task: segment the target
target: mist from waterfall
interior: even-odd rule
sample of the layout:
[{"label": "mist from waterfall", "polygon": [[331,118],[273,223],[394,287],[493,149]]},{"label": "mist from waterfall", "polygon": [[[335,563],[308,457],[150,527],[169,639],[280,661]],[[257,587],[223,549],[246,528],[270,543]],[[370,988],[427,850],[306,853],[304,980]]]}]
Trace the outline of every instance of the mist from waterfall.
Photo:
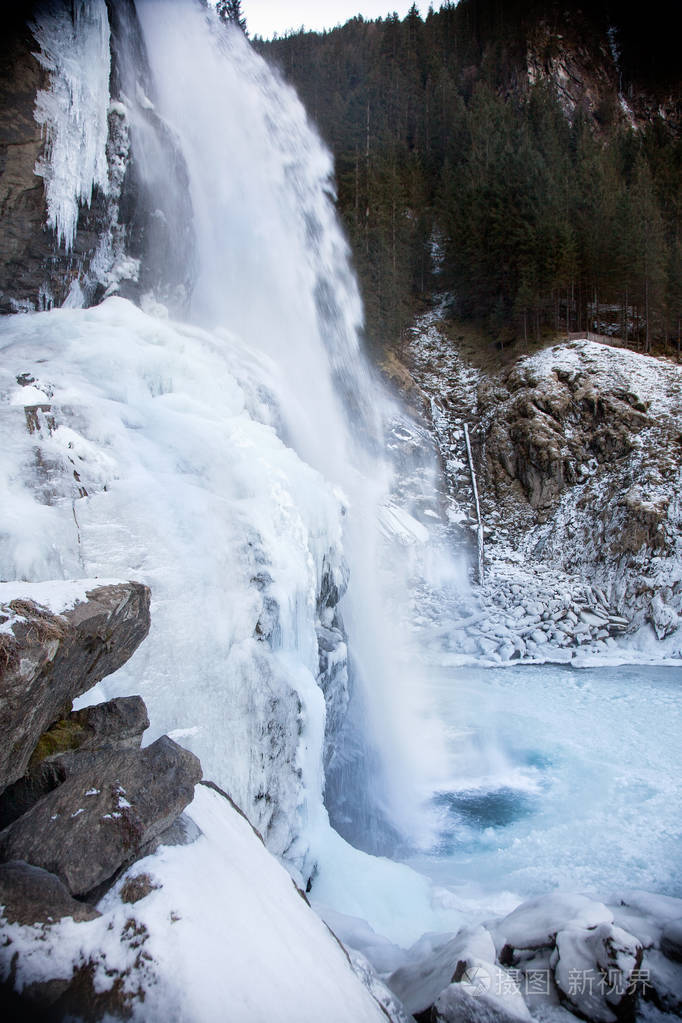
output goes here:
[{"label": "mist from waterfall", "polygon": [[[383,428],[393,410],[378,381],[371,375],[358,343],[364,315],[346,244],[334,211],[333,163],[295,94],[250,47],[242,34],[190,0],[143,0],[137,4],[150,60],[157,110],[176,135],[188,169],[198,263],[189,316],[207,328],[228,327],[252,350],[273,360],[268,386],[272,413],[282,437],[339,492],[346,508],[344,552],[351,580],[342,607],[349,638],[353,691],[350,722],[327,774],[328,803],[334,820],[336,800],[342,799],[346,834],[369,849],[387,847],[376,831],[380,819],[413,840],[425,839],[426,822],[419,807],[425,772],[433,771],[440,747],[432,724],[426,724],[418,668],[400,663],[380,570],[379,516],[389,497],[392,470],[384,456]],[[408,595],[399,544],[389,585]]]}]

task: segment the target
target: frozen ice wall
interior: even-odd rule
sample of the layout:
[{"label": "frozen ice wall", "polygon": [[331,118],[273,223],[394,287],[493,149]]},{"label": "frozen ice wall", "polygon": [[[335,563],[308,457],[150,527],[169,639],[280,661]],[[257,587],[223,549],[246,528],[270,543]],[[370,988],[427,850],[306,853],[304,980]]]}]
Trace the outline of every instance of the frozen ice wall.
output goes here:
[{"label": "frozen ice wall", "polygon": [[[128,667],[104,685],[104,695],[140,692],[148,703],[154,736],[168,731],[201,757],[205,773],[227,789],[266,836],[269,846],[306,875],[328,842],[323,755],[327,760],[331,811],[342,793],[347,835],[373,849],[382,845],[379,831],[419,833],[421,770],[438,744],[424,721],[419,675],[396,656],[400,627],[385,597],[405,590],[399,543],[388,579],[380,571],[392,473],[380,454],[388,403],[367,370],[359,348],[362,307],[333,205],[332,163],[293,92],[281,83],[243,38],[195,0],[140,0],[137,7],[149,59],[149,94],[134,73],[135,54],[116,54],[124,96],[114,112],[128,120],[133,164],[159,219],[191,217],[193,292],[188,323],[171,322],[153,289],[142,298],[143,311],[116,297],[93,309],[66,309],[4,320],[0,325],[0,470],[7,494],[0,522],[0,577],[39,580],[88,576],[131,577],[152,586],[152,632]],[[100,172],[103,54],[109,39],[105,4],[77,4],[75,24],[67,7],[35,28],[53,73],[51,92],[40,99],[37,113],[52,134],[43,174],[54,221],[68,245],[81,203]],[[190,202],[174,204],[180,167]],[[184,225],[169,225],[164,238],[188,237]],[[417,522],[391,511],[389,518],[425,533]],[[158,125],[173,146],[158,146]],[[351,686],[353,693],[347,726],[342,727]]]},{"label": "frozen ice wall", "polygon": [[108,188],[108,171],[106,149],[108,130],[110,56],[110,30],[105,0],[73,0],[73,18],[57,6],[46,5],[37,12],[33,32],[40,48],[37,57],[50,74],[50,89],[38,92],[35,118],[43,127],[46,139],[45,157],[36,165],[36,174],[44,178],[49,226],[55,230],[60,241],[70,251],[75,238],[79,205],[90,205],[94,187],[106,192]]},{"label": "frozen ice wall", "polygon": [[152,632],[129,666],[110,680],[111,693],[140,692],[149,705],[153,736],[169,730],[201,756],[206,775],[227,788],[268,836],[270,847],[301,867],[305,848],[291,843],[321,814],[323,698],[317,682],[316,600],[323,570],[339,571],[342,507],[331,487],[279,439],[267,420],[263,384],[273,367],[249,354],[236,339],[158,320],[115,297],[98,307],[7,318],[0,325],[1,369],[0,465],[3,487],[0,575],[7,580],[107,576],[141,579],[152,587]]},{"label": "frozen ice wall", "polygon": [[355,816],[346,833],[376,849],[382,844],[368,833],[389,817],[399,831],[417,832],[425,825],[419,810],[419,787],[428,751],[437,751],[437,738],[424,720],[419,674],[397,657],[396,624],[386,602],[387,590],[406,593],[402,548],[398,543],[390,580],[380,578],[379,567],[384,539],[377,525],[391,487],[391,471],[383,456],[383,423],[392,411],[380,385],[371,376],[359,347],[362,307],[345,240],[335,215],[332,161],[294,92],[255,54],[239,31],[221,26],[216,17],[189,0],[140,0],[138,6],[154,80],[157,109],[177,137],[188,169],[196,235],[197,273],[191,310],[194,320],[208,327],[227,323],[251,349],[272,358],[276,369],[269,386],[276,397],[280,435],[342,495],[348,510],[344,523],[344,555],[350,567],[350,583],[341,608],[348,633],[353,689],[352,726],[339,736],[331,769],[339,774],[330,792],[344,791],[344,802]]}]

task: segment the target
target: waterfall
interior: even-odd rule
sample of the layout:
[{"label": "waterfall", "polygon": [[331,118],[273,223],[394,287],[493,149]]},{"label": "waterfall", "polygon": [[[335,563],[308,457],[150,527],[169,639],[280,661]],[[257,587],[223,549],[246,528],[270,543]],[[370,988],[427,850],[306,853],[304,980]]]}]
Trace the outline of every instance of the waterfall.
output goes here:
[{"label": "waterfall", "polygon": [[[228,790],[266,837],[267,845],[305,879],[316,866],[310,843],[333,823],[351,842],[374,852],[423,839],[429,823],[421,804],[431,787],[423,772],[438,771],[439,740],[425,713],[419,669],[405,660],[397,606],[406,602],[410,561],[402,540],[423,544],[428,530],[391,502],[391,471],[382,434],[395,408],[371,373],[361,352],[362,305],[335,210],[332,161],[294,92],[253,52],[243,35],[195,0],[142,0],[117,6],[112,21],[115,55],[110,111],[129,140],[136,199],[145,206],[136,296],[140,309],[116,296],[91,309],[71,308],[6,320],[0,327],[0,390],[7,405],[0,465],[11,498],[0,538],[0,575],[40,580],[85,575],[141,579],[153,588],[152,632],[128,667],[103,685],[101,695],[141,692],[151,711],[150,739],[167,730],[200,756],[206,774]],[[57,81],[70,54],[61,48],[67,8],[44,31]],[[18,437],[26,402],[36,405],[37,431]],[[55,138],[73,114],[52,107]],[[90,20],[80,26],[94,45],[102,30]],[[78,182],[64,183],[63,195],[80,195]],[[184,323],[169,319],[183,309]]]}]

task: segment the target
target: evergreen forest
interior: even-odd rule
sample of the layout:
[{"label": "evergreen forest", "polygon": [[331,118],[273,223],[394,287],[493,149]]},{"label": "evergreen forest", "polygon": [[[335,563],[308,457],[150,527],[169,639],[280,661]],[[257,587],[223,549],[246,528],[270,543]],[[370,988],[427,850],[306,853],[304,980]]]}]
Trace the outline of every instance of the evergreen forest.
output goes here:
[{"label": "evergreen forest", "polygon": [[[458,0],[421,16],[415,5],[402,21],[396,14],[372,21],[358,17],[321,35],[303,29],[255,46],[294,84],[335,157],[339,212],[347,232],[362,285],[369,340],[382,348],[397,339],[424,297],[438,290],[453,295],[452,316],[477,324],[500,345],[585,330],[611,334],[642,350],[679,348],[682,313],[682,141],[679,118],[664,115],[680,86],[672,30],[665,27],[665,8],[653,9],[646,25],[619,9],[616,23],[606,4],[590,4],[588,14],[575,3],[552,4],[522,0]],[[531,49],[546,69],[560,62],[563,49],[579,54],[595,80],[583,83],[592,100],[568,105],[550,73],[528,76],[528,54]],[[442,258],[438,278],[434,278],[434,240]]]}]

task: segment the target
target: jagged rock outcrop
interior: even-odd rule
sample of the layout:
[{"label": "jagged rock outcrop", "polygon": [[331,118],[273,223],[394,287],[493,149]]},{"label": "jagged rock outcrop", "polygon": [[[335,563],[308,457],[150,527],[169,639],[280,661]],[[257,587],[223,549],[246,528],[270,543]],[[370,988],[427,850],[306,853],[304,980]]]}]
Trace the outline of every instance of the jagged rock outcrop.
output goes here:
[{"label": "jagged rock outcrop", "polygon": [[418,404],[431,422],[442,461],[452,517],[473,538],[476,525],[463,431],[466,422],[470,432],[485,536],[485,585],[479,589],[482,606],[449,626],[451,649],[497,662],[529,658],[566,662],[583,653],[606,653],[624,635],[648,626],[651,640],[664,640],[673,654],[679,647],[682,595],[680,579],[682,508],[679,501],[682,434],[682,369],[678,364],[595,341],[573,339],[511,362],[502,359],[502,368],[472,364],[441,331],[442,310],[437,308],[421,317],[401,356],[415,385]]},{"label": "jagged rock outcrop", "polygon": [[193,797],[194,787],[202,776],[198,759],[165,736],[143,750],[138,747],[149,722],[145,704],[139,696],[120,698],[71,712],[71,701],[127,662],[150,628],[150,589],[136,582],[90,586],[86,583],[5,583],[0,585],[2,615],[0,733],[4,755],[0,787],[0,860],[25,862],[57,876],[72,894],[84,895],[111,879],[119,869],[150,848],[150,843],[173,824]]},{"label": "jagged rock outcrop", "polygon": [[[671,80],[672,61],[665,61],[666,42],[660,39],[657,47],[658,81],[643,76],[633,53],[632,22],[628,14],[613,8],[608,16],[601,5],[582,5],[575,8],[559,8],[538,18],[531,24],[526,43],[525,63],[528,83],[548,82],[552,84],[568,117],[572,119],[579,112],[591,119],[599,128],[607,130],[619,122],[637,129],[643,128],[658,116],[671,125],[679,125],[681,112],[678,91]],[[626,23],[626,52],[622,53],[622,20]],[[640,45],[644,51],[650,48],[644,41],[647,31],[643,29]]]},{"label": "jagged rock outcrop", "polygon": [[45,213],[42,180],[34,174],[34,169],[44,143],[40,127],[34,119],[36,93],[47,84],[47,73],[30,54],[35,42],[27,25],[19,14],[2,16],[10,25],[4,25],[0,46],[0,206],[3,228],[0,234],[0,311],[8,312],[30,295],[35,304],[45,280],[44,266],[53,254],[53,241],[44,231]]},{"label": "jagged rock outcrop", "polygon": [[56,615],[41,605],[41,583],[33,588],[22,583],[22,593],[35,593],[35,598],[8,599],[0,592],[0,681],[3,697],[0,706],[0,789],[22,777],[41,736],[52,724],[70,711],[72,701],[125,663],[147,635],[150,625],[150,590],[142,584],[132,582],[91,588],[84,600]]},{"label": "jagged rock outcrop", "polygon": [[108,879],[124,864],[136,858],[152,839],[161,834],[179,815],[193,797],[194,787],[201,778],[201,767],[197,758],[165,736],[143,750],[75,755],[72,775],[0,834],[0,858],[24,860],[56,874],[74,895],[84,895]]},{"label": "jagged rock outcrop", "polygon": [[68,774],[73,772],[73,765],[84,761],[68,754],[89,752],[136,749],[140,747],[143,733],[149,726],[147,711],[143,700],[138,696],[116,698],[75,712],[56,722],[41,738],[31,757],[27,773],[0,793],[0,829],[5,828],[65,780]]},{"label": "jagged rock outcrop", "polygon": [[[105,293],[119,293],[136,300],[149,291],[176,310],[183,308],[189,297],[193,273],[193,237],[189,228],[187,173],[173,134],[153,108],[145,47],[132,0],[107,3],[108,23],[106,45],[110,62],[109,99],[100,113],[106,124],[100,156],[107,173],[76,199],[77,213],[73,239],[63,237],[50,212],[49,187],[51,152],[50,127],[38,122],[39,98],[53,90],[63,71],[50,44],[63,48],[75,12],[71,4],[34,0],[3,16],[3,36],[0,46],[0,209],[3,215],[0,236],[0,314],[61,306],[74,289],[73,302],[88,305],[101,301]],[[58,106],[48,103],[50,114],[58,109],[63,125],[70,115],[65,98],[71,90],[75,121],[85,118],[77,103],[91,101],[92,87],[84,78],[93,72],[93,54],[74,51],[67,73],[84,76],[80,93],[76,77],[69,80]],[[174,188],[154,196],[135,161],[135,145],[142,135],[152,139],[162,165],[174,167]],[[81,11],[79,29],[81,37],[86,31]],[[133,50],[137,54],[134,64],[128,59]],[[83,140],[74,139],[71,144],[84,146]]]},{"label": "jagged rock outcrop", "polygon": [[[85,583],[0,583],[2,615],[0,634],[0,738],[4,753],[0,800],[0,1009],[24,1018],[49,1010],[55,1020],[70,1015],[96,1019],[105,1011],[115,1018],[128,1018],[130,1000],[124,982],[136,968],[140,984],[146,959],[136,953],[125,966],[111,970],[111,984],[103,990],[97,977],[105,931],[82,931],[75,939],[93,953],[82,957],[80,944],[72,964],[52,961],[26,983],[37,927],[44,942],[62,942],[61,922],[66,918],[86,928],[101,918],[94,904],[131,862],[152,852],[158,843],[181,844],[192,842],[200,832],[191,820],[181,821],[182,810],[191,802],[202,773],[198,758],[165,736],[141,750],[142,732],[150,725],[145,705],[139,696],[124,697],[70,712],[72,699],[124,664],[149,631],[149,588],[135,582],[91,586]],[[121,902],[133,906],[161,887],[146,874],[131,877],[121,891]],[[143,945],[146,929],[126,918],[117,941],[129,953]],[[17,780],[15,775],[28,765],[27,773]]]},{"label": "jagged rock outcrop", "polygon": [[605,594],[609,606],[637,626],[651,621],[660,639],[678,627],[682,598],[677,568],[680,556],[679,458],[682,442],[682,368],[596,342],[578,341],[556,346],[524,360],[494,377],[482,381],[478,392],[480,424],[477,440],[483,505],[489,521],[496,513],[506,520],[502,529],[527,556],[565,571],[578,571]]}]

